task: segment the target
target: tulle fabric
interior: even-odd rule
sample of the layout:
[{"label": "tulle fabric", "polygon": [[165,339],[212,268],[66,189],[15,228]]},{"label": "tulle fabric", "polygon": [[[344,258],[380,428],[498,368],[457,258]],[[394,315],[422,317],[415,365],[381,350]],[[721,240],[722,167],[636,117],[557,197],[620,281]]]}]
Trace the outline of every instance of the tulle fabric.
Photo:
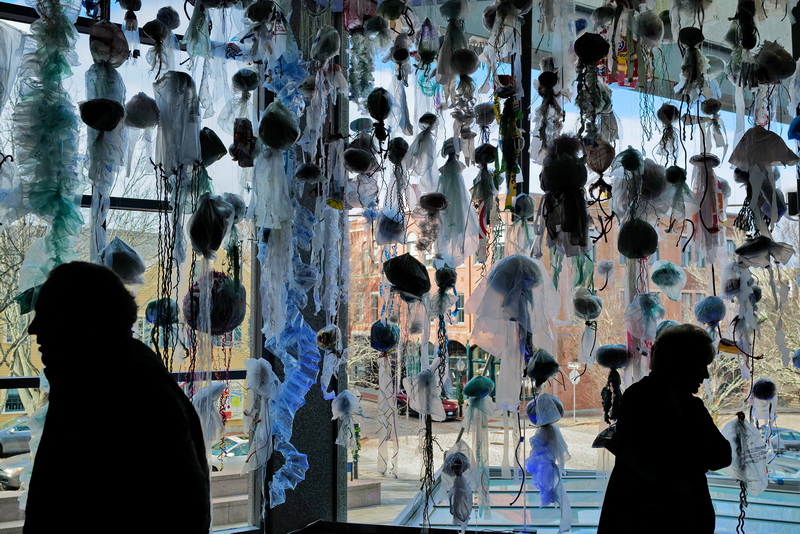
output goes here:
[{"label": "tulle fabric", "polygon": [[446,414],[443,407],[440,396],[443,384],[443,378],[438,375],[439,360],[438,356],[431,364],[429,368],[412,377],[407,377],[403,379],[403,385],[407,392],[409,407],[421,415],[430,415],[433,421],[442,421],[446,420]]},{"label": "tulle fabric", "polygon": [[463,440],[459,440],[447,451],[441,472],[441,480],[448,493],[450,509],[453,519],[453,523],[460,526],[462,534],[465,530],[471,515],[473,503],[473,495],[478,479],[478,475],[473,454],[469,447]]},{"label": "tulle fabric", "polygon": [[447,208],[442,214],[442,227],[436,244],[437,256],[435,263],[438,267],[445,265],[455,268],[463,264],[466,259],[477,251],[480,230],[480,226],[462,175],[463,165],[453,154],[439,170],[441,174],[437,191],[446,195],[449,203]]},{"label": "tulle fabric", "polygon": [[655,340],[657,326],[664,317],[665,309],[661,303],[660,296],[658,293],[638,293],[627,307],[625,313],[625,327],[629,334],[644,343],[651,345]]},{"label": "tulle fabric", "polygon": [[565,463],[570,457],[567,446],[558,427],[551,424],[538,428],[534,436],[530,438],[531,452],[525,463],[526,470],[531,474],[533,483],[539,491],[541,505],[546,506],[554,504],[561,507],[561,520],[559,524],[559,532],[568,532],[571,527],[571,508],[568,496],[563,484],[562,475],[565,469]]}]

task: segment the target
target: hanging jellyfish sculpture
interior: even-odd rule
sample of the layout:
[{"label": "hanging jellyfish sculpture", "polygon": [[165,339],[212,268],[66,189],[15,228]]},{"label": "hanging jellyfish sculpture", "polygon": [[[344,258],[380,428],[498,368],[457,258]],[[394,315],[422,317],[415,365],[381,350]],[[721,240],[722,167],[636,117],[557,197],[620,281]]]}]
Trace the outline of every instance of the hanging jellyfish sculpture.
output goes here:
[{"label": "hanging jellyfish sculpture", "polygon": [[552,62],[552,57],[542,61],[543,69],[535,84],[536,89],[541,99],[540,105],[536,108],[532,122],[531,129],[534,134],[532,138],[531,157],[534,161],[541,164],[547,153],[553,140],[560,135],[563,124],[564,111],[558,99],[565,96],[564,92],[558,89],[559,81],[558,73],[552,70],[545,70],[544,65]]},{"label": "hanging jellyfish sculpture", "polygon": [[599,139],[599,134],[597,120],[599,112],[608,107],[610,100],[609,89],[598,79],[597,63],[605,57],[608,53],[610,46],[601,35],[587,32],[575,40],[574,51],[578,59],[577,68],[577,84],[575,102],[580,114],[580,126],[577,135],[582,138],[586,144],[595,144]]},{"label": "hanging jellyfish sculpture", "polygon": [[145,319],[150,326],[150,344],[160,356],[161,354],[161,349],[165,348],[171,344],[171,340],[175,340],[182,345],[182,341],[178,337],[179,314],[180,310],[178,304],[174,299],[161,297],[148,303],[145,310]]},{"label": "hanging jellyfish sculpture", "polygon": [[233,97],[226,104],[220,113],[217,121],[219,125],[225,132],[235,135],[235,120],[242,119],[249,121],[252,129],[252,124],[256,123],[255,112],[255,107],[251,100],[251,93],[259,87],[260,83],[259,77],[256,71],[248,68],[242,68],[232,75],[231,81],[233,92]]},{"label": "hanging jellyfish sculpture", "polygon": [[464,441],[459,440],[446,454],[442,469],[442,481],[447,489],[449,500],[450,512],[453,517],[453,523],[459,525],[460,533],[464,534],[471,515],[475,480],[477,474],[472,452]]},{"label": "hanging jellyfish sculpture", "polygon": [[768,482],[768,450],[758,429],[751,423],[747,422],[743,412],[738,412],[737,417],[725,425],[721,431],[722,435],[730,442],[732,454],[732,463],[720,471],[739,481],[740,491],[739,513],[737,531],[744,532],[743,528],[747,505],[747,495],[758,496],[767,488]]},{"label": "hanging jellyfish sculpture", "polygon": [[440,175],[437,192],[444,194],[448,200],[448,205],[442,214],[442,229],[439,235],[436,245],[437,256],[435,262],[438,267],[445,265],[452,267],[458,267],[471,255],[477,252],[480,226],[462,175],[463,165],[457,158],[454,141],[451,137],[443,143],[442,155],[448,159],[439,169]]},{"label": "hanging jellyfish sculpture", "polygon": [[600,260],[596,265],[596,272],[599,277],[604,277],[603,286],[598,289],[599,292],[609,287],[609,284],[613,282],[614,277],[616,273],[615,262],[611,260]]},{"label": "hanging jellyfish sculpture", "polygon": [[153,19],[147,23],[141,28],[144,33],[154,41],[154,45],[149,49],[146,55],[147,60],[151,67],[151,72],[156,70],[155,79],[159,80],[163,71],[170,71],[174,69],[174,52],[173,41],[175,38],[171,30],[161,21],[157,19]]},{"label": "hanging jellyfish sculpture", "polygon": [[630,338],[638,340],[637,349],[642,356],[648,356],[655,340],[657,326],[664,319],[665,309],[661,303],[660,294],[653,292],[648,293],[637,293],[625,310],[625,326]]},{"label": "hanging jellyfish sculpture", "polygon": [[494,382],[486,376],[478,375],[469,380],[463,389],[463,395],[469,400],[462,426],[472,437],[472,447],[476,460],[475,465],[478,477],[478,516],[487,519],[491,517],[489,460],[489,420],[495,408],[491,395],[495,387]]},{"label": "hanging jellyfish sculpture", "polygon": [[591,239],[595,243],[601,239],[606,240],[611,230],[614,218],[614,212],[606,209],[606,204],[612,197],[612,185],[606,181],[605,174],[617,155],[613,146],[607,140],[599,140],[593,144],[584,146],[586,164],[588,168],[597,174],[597,178],[589,185],[587,207],[597,206],[599,210],[594,228],[596,236]]},{"label": "hanging jellyfish sculpture", "polygon": [[539,492],[541,506],[558,505],[561,509],[561,519],[559,525],[559,532],[567,532],[571,529],[572,517],[570,501],[562,480],[566,462],[570,457],[567,445],[556,423],[560,420],[564,412],[563,405],[559,399],[547,393],[540,393],[526,405],[526,413],[537,430],[530,440],[531,452],[525,463],[525,468],[531,475],[532,481]]},{"label": "hanging jellyfish sculpture", "polygon": [[674,89],[675,93],[681,96],[681,100],[689,104],[693,104],[702,98],[707,99],[713,96],[706,80],[707,61],[700,47],[705,39],[701,28],[687,27],[681,29],[678,34],[678,42],[683,51],[683,60],[681,66],[681,79]]},{"label": "hanging jellyfish sculpture", "polygon": [[433,251],[441,231],[443,222],[442,217],[449,204],[447,197],[443,193],[431,192],[421,196],[417,205],[412,214],[412,217],[416,222],[419,232],[417,244],[417,248],[424,252]]},{"label": "hanging jellyfish sculpture", "polygon": [[671,300],[676,301],[680,301],[682,292],[687,282],[687,274],[683,268],[671,262],[664,260],[657,260],[651,267],[651,281]]},{"label": "hanging jellyfish sculpture", "polygon": [[719,115],[723,104],[716,98],[711,98],[703,101],[700,106],[701,112],[709,116],[698,120],[705,122],[705,138],[712,141],[710,147],[723,149],[722,159],[724,160],[727,153],[728,147],[727,134],[724,122]]},{"label": "hanging jellyfish sculpture", "polygon": [[674,165],[665,169],[665,178],[669,185],[664,194],[664,200],[669,206],[669,217],[670,223],[665,232],[672,233],[676,231],[676,225],[679,225],[682,229],[687,221],[691,223],[691,219],[697,212],[699,208],[695,195],[687,183],[686,171],[682,168]]},{"label": "hanging jellyfish sculpture", "polygon": [[158,106],[154,99],[141,92],[133,96],[125,105],[125,125],[128,129],[128,153],[126,157],[126,174],[130,177],[132,170],[132,164],[135,159],[136,147],[140,139],[144,138],[145,144],[145,151],[152,159],[154,135],[160,116]]},{"label": "hanging jellyfish sculpture", "polygon": [[717,331],[726,314],[726,307],[724,301],[719,297],[711,295],[698,302],[694,308],[694,313],[698,322],[706,325],[706,330],[713,339],[717,339]]},{"label": "hanging jellyfish sculpture", "polygon": [[780,217],[779,209],[781,203],[777,183],[776,165],[796,165],[800,159],[786,144],[779,135],[760,126],[754,126],[746,131],[733,151],[728,161],[740,171],[735,174],[736,180],[745,184],[747,194],[742,207],[734,225],[751,237],[759,235],[771,237],[775,225]]},{"label": "hanging jellyfish sculpture", "polygon": [[103,265],[109,268],[127,285],[137,285],[144,284],[144,280],[143,276],[146,270],[145,263],[137,251],[117,236],[100,252],[99,259]]},{"label": "hanging jellyfish sculpture", "polygon": [[437,27],[429,18],[425,18],[419,29],[416,42],[416,62],[415,67],[419,74],[421,84],[430,77],[433,63],[437,60],[439,51],[440,41],[439,33]]},{"label": "hanging jellyfish sculpture", "polygon": [[322,372],[320,379],[320,384],[323,394],[323,398],[329,400],[333,399],[337,394],[330,389],[331,378],[338,378],[338,373],[342,364],[346,361],[342,346],[341,335],[339,329],[336,325],[330,324],[318,331],[317,336],[317,345],[324,353]]},{"label": "hanging jellyfish sculpture", "polygon": [[140,39],[138,21],[135,12],[140,10],[142,5],[140,0],[119,0],[120,8],[126,10],[123,27],[125,37],[127,41],[131,59],[135,60],[140,57]]},{"label": "hanging jellyfish sculpture", "polygon": [[[769,440],[773,434],[772,430],[776,422],[777,416],[776,411],[778,400],[778,391],[775,382],[767,378],[759,378],[753,383],[749,398],[750,408],[749,419],[754,423],[756,428],[765,428],[765,433],[766,445],[771,448],[772,444]],[[779,442],[777,447],[781,448]]]},{"label": "hanging jellyfish sculpture", "polygon": [[649,141],[653,132],[654,119],[653,115],[654,107],[655,80],[656,76],[653,51],[659,48],[663,42],[665,30],[664,24],[657,12],[643,5],[640,10],[634,16],[634,25],[632,29],[635,37],[635,48],[638,61],[637,69],[638,73],[637,86],[640,90],[640,96],[642,127],[643,132]]},{"label": "hanging jellyfish sculpture", "polygon": [[476,254],[476,262],[485,263],[488,258],[488,252],[489,236],[494,226],[501,222],[498,211],[497,200],[499,193],[495,179],[496,173],[488,171],[488,165],[495,163],[497,156],[497,150],[493,145],[486,143],[479,146],[475,151],[475,162],[479,169],[478,175],[471,190],[471,198],[477,213],[480,226],[479,245]]},{"label": "hanging jellyfish sculpture", "polygon": [[675,106],[666,102],[658,110],[656,116],[663,126],[662,134],[655,151],[658,154],[664,156],[666,163],[676,165],[680,144],[676,131],[673,125],[680,119],[680,110]]},{"label": "hanging jellyfish sculpture", "polygon": [[535,201],[533,197],[522,192],[513,199],[512,206],[513,221],[510,227],[506,226],[508,230],[508,237],[505,247],[506,254],[516,254],[531,255],[535,250],[534,248],[539,234],[536,233],[537,215]]},{"label": "hanging jellyfish sculpture", "polygon": [[618,416],[622,397],[621,380],[619,370],[626,368],[630,362],[627,347],[622,344],[616,345],[608,345],[599,347],[595,352],[595,359],[598,364],[610,370],[607,381],[601,393],[604,421],[610,424],[616,421]]},{"label": "hanging jellyfish sculpture", "polygon": [[730,188],[727,183],[718,178],[714,170],[720,163],[719,159],[714,154],[707,153],[696,155],[690,158],[690,163],[694,166],[693,179],[696,202],[698,206],[698,212],[694,215],[693,223],[698,251],[709,263],[716,264],[726,251],[725,227],[727,198],[730,194]]},{"label": "hanging jellyfish sculpture", "polygon": [[537,216],[537,244],[534,248],[534,255],[540,257],[543,252],[542,241],[546,230],[548,247],[554,248],[570,258],[589,251],[589,216],[587,210],[584,187],[587,181],[587,172],[580,139],[571,135],[563,135],[554,139],[543,162],[540,178],[541,187],[545,194],[542,198]]},{"label": "hanging jellyfish sculpture", "polygon": [[[741,357],[752,354],[753,348],[752,340],[756,335],[759,328],[757,316],[758,302],[762,296],[762,289],[756,284],[748,265],[741,265],[736,261],[731,261],[725,267],[721,280],[722,296],[725,300],[735,301],[738,306],[737,314],[731,322],[732,341],[736,350],[731,352],[738,359],[743,379],[748,380],[750,376],[748,361]],[[721,350],[719,354],[724,354]]]},{"label": "hanging jellyfish sculpture", "polygon": [[[737,88],[756,89],[758,85],[753,49],[758,45],[759,33],[755,22],[756,8],[754,0],[738,0],[735,15],[731,19],[731,24],[724,38],[725,42],[731,46],[733,50],[728,67],[728,76],[730,80]],[[738,114],[745,111],[737,109]]]},{"label": "hanging jellyfish sculpture", "polygon": [[436,167],[436,126],[439,118],[433,113],[424,113],[419,120],[420,131],[412,143],[403,159],[403,163],[411,175],[419,177],[411,187],[416,190],[415,200],[423,193],[435,191],[437,183],[435,171]]},{"label": "hanging jellyfish sculpture", "polygon": [[573,293],[573,306],[576,317],[584,321],[585,328],[581,337],[580,348],[578,356],[578,360],[590,366],[594,364],[594,354],[597,344],[597,332],[598,324],[597,320],[602,312],[603,300],[587,288],[581,287],[577,287]]},{"label": "hanging jellyfish sculpture", "polygon": [[387,158],[393,165],[392,173],[386,199],[386,204],[391,207],[395,207],[401,212],[406,213],[408,206],[407,190],[409,185],[409,179],[407,170],[404,166],[403,161],[405,156],[408,152],[409,148],[408,142],[401,137],[396,137],[389,140],[387,147]]},{"label": "hanging jellyfish sculpture", "polygon": [[643,177],[645,165],[641,154],[634,149],[628,148],[617,156],[615,163],[621,170],[621,175],[615,183],[615,190],[625,191],[625,197],[619,194],[614,197],[615,205],[615,210],[623,221],[618,233],[617,248],[624,257],[637,260],[647,258],[653,254],[658,248],[658,237],[655,228],[643,216],[643,210],[646,206],[641,205],[641,196]]},{"label": "hanging jellyfish sculpture", "polygon": [[349,390],[345,389],[334,398],[331,404],[332,416],[332,420],[339,420],[339,430],[336,441],[336,444],[346,448],[348,450],[356,450],[358,445],[355,426],[360,418],[364,417],[363,409],[360,405],[358,398]]},{"label": "hanging jellyfish sculpture", "polygon": [[453,85],[455,74],[452,67],[451,58],[455,51],[468,48],[468,41],[464,29],[464,19],[468,5],[466,0],[446,0],[440,7],[440,13],[444,19],[448,21],[443,39],[439,48],[435,79],[438,84],[442,85],[444,94],[448,104],[453,98]]}]

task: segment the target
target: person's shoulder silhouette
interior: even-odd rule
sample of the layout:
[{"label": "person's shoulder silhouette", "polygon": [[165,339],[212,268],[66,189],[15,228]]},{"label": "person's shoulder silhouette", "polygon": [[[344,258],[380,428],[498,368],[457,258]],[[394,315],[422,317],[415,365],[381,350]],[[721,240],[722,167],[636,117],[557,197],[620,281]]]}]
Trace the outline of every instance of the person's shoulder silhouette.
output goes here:
[{"label": "person's shoulder silhouette", "polygon": [[730,445],[717,428],[701,400],[694,395],[709,375],[707,368],[715,356],[716,350],[712,339],[705,331],[694,325],[684,324],[665,328],[657,337],[652,349],[649,375],[629,387],[623,395],[611,448],[616,461],[608,484],[597,533],[681,532],[714,533],[715,518],[705,473],[730,465],[731,459]]},{"label": "person's shoulder silhouette", "polygon": [[[75,262],[56,266],[39,289],[29,330],[37,339],[50,389],[43,433],[35,454],[26,508],[25,534],[57,531],[67,524],[85,532],[143,532],[148,531],[208,533],[210,522],[208,455],[197,412],[155,353],[131,335],[138,315],[136,300],[113,271],[98,264]],[[63,491],[64,485],[75,479],[76,460],[80,465],[81,491]],[[129,467],[147,465],[147,472],[134,473]]]}]

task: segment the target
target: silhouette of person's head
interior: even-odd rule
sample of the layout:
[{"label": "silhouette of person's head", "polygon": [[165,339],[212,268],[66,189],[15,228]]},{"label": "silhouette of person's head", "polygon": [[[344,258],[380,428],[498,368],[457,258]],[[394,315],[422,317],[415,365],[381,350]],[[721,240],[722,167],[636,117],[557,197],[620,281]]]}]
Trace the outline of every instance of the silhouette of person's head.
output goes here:
[{"label": "silhouette of person's head", "polygon": [[651,359],[651,372],[656,373],[666,379],[678,389],[692,393],[697,393],[702,382],[709,377],[707,366],[713,361],[716,354],[716,350],[712,339],[706,331],[699,327],[691,324],[681,324],[664,328],[659,334],[652,348]]},{"label": "silhouette of person's head", "polygon": [[60,346],[68,346],[78,339],[82,343],[94,339],[110,339],[130,336],[132,327],[137,317],[137,306],[134,298],[116,274],[105,266],[82,262],[74,262],[60,265],[51,271],[48,278],[39,290],[34,306],[35,316],[28,329],[29,335],[35,335],[43,356]]}]

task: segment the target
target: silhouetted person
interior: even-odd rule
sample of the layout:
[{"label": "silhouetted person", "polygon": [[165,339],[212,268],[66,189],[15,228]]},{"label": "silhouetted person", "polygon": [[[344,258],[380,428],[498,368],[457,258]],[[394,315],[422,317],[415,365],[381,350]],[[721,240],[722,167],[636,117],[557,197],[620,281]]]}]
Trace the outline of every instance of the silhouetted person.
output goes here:
[{"label": "silhouetted person", "polygon": [[69,532],[206,534],[211,521],[207,455],[197,413],[156,354],[132,336],[131,329],[138,316],[134,298],[111,270],[99,265],[77,262],[56,267],[42,286],[35,304],[35,315],[28,332],[37,337],[50,389],[45,425],[34,461],[27,502],[24,532],[30,534]]},{"label": "silhouetted person", "polygon": [[667,328],[659,334],[652,349],[650,374],[628,388],[623,395],[614,437],[606,446],[617,458],[610,477],[601,513],[598,534],[650,533],[714,533],[715,515],[705,473],[731,465],[731,449],[729,443],[720,433],[701,400],[695,396],[708,373],[707,367],[713,359],[716,351],[708,334],[697,326],[684,324]]}]

